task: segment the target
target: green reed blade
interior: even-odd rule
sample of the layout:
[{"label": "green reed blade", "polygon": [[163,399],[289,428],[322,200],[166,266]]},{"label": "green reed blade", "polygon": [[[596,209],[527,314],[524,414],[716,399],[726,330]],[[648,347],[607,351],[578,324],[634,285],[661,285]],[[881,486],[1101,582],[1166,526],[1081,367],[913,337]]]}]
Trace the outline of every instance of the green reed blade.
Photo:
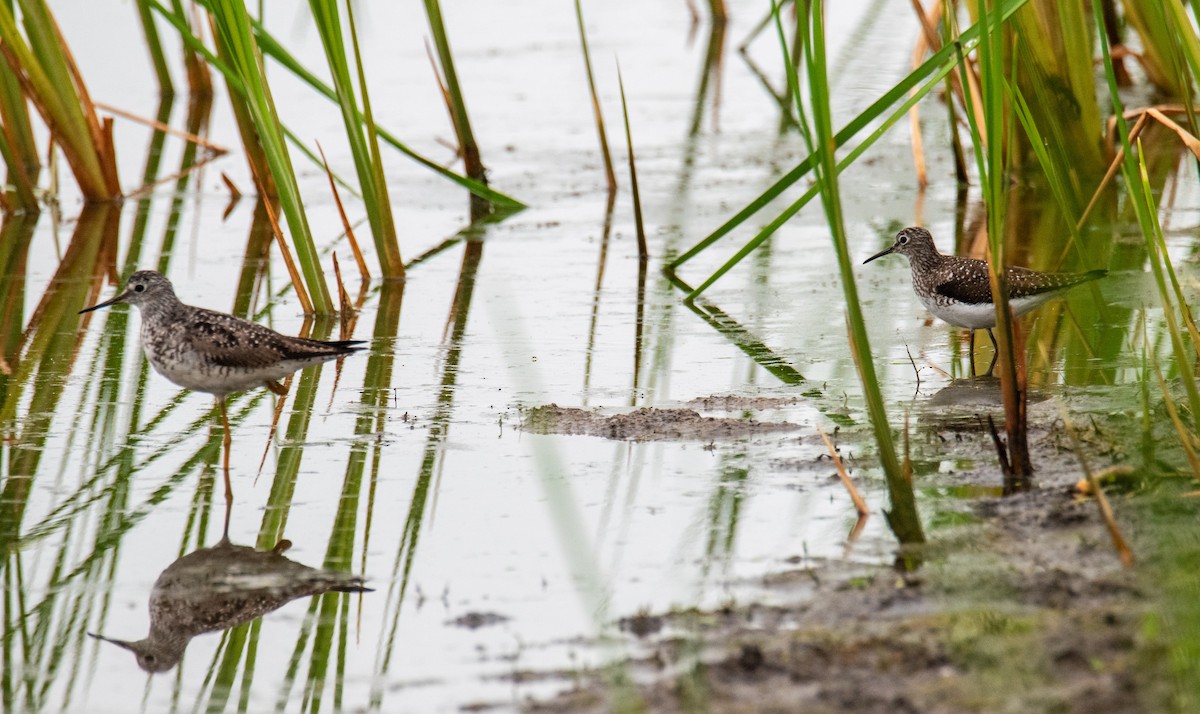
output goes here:
[{"label": "green reed blade", "polygon": [[[487,182],[478,146],[470,122],[464,96],[458,78],[445,24],[442,17],[439,0],[424,0],[426,13],[446,87],[454,127],[462,154],[467,176],[477,181]],[[487,201],[475,194],[471,194],[471,216],[472,222],[492,212],[493,208]]]},{"label": "green reed blade", "polygon": [[[333,81],[349,147],[355,166],[371,232],[375,242],[383,275],[387,278],[401,278],[404,272],[386,184],[379,158],[377,143],[372,144],[364,130],[364,122],[372,138],[374,123],[370,109],[369,98],[351,10],[348,3],[347,12],[355,63],[358,71],[358,86],[356,91],[347,57],[347,49],[342,30],[343,19],[338,9],[338,0],[310,0],[309,4]],[[364,111],[359,109],[360,93]]]},{"label": "green reed blade", "polygon": [[[812,122],[812,142],[816,147],[816,179],[837,259],[846,306],[846,316],[850,347],[863,389],[869,416],[889,490],[891,506],[887,518],[900,544],[922,543],[925,539],[916,509],[911,479],[898,459],[884,401],[875,370],[874,360],[858,294],[851,252],[846,235],[841,205],[836,156],[837,141],[832,128],[831,92],[828,83],[823,1],[814,0],[806,30],[804,54]],[[802,126],[807,125],[797,77],[790,61],[788,73]],[[785,61],[788,56],[782,33],[782,25],[776,8],[776,20]]]},{"label": "green reed blade", "polygon": [[[58,141],[84,195],[89,200],[105,200],[119,195],[120,189],[116,182],[115,160],[109,151],[93,108],[84,88],[76,83],[62,38],[44,0],[20,0],[24,36],[18,29],[13,8],[7,3],[0,3],[0,39],[5,45],[6,53],[19,68],[26,96],[35,104]],[[5,67],[6,73],[14,70],[10,67]]]},{"label": "green reed blade", "polygon": [[15,74],[10,71],[0,71],[0,151],[7,169],[6,183],[13,186],[15,195],[7,198],[12,205],[14,196],[16,206],[25,210],[35,210],[38,205],[35,192],[37,178],[41,165],[37,147],[33,135],[27,102]]},{"label": "green reed blade", "polygon": [[[423,166],[462,186],[476,195],[507,211],[515,211],[525,208],[526,204],[497,191],[478,181],[460,175],[415,152],[385,128],[378,127],[379,137],[394,148]],[[292,55],[260,23],[254,22],[254,28],[262,51],[287,69],[323,96],[332,101],[337,101],[336,91],[307,69]],[[359,115],[359,121],[365,121],[365,116]]]},{"label": "green reed blade", "polygon": [[1072,191],[1063,174],[1061,164],[1052,157],[1047,150],[1043,137],[1024,97],[1018,88],[1006,81],[1005,86],[1006,96],[1026,135],[1030,146],[1038,161],[1071,236],[1072,244],[1078,246],[1079,232],[1074,219],[1080,214],[1078,202],[1074,200],[1077,194]]},{"label": "green reed blade", "polygon": [[401,281],[405,276],[405,268],[398,243],[391,204],[388,194],[386,178],[379,143],[379,133],[366,86],[366,80],[351,3],[347,0],[347,13],[356,63],[359,85],[361,89],[369,155],[370,173],[379,195],[374,206],[368,205],[368,216],[373,212],[378,214],[377,220],[384,228],[382,240],[377,240],[377,248],[381,253],[380,262],[385,265],[383,271],[384,277]]},{"label": "green reed blade", "polygon": [[645,262],[648,258],[648,251],[636,166],[628,109],[623,82],[619,66],[617,69],[625,131],[627,142],[627,149],[636,234],[638,243],[639,259]]},{"label": "green reed blade", "polygon": [[[231,66],[201,42],[192,32],[190,27],[181,15],[168,9],[156,0],[144,0],[155,11],[177,30],[187,50],[193,52],[210,66],[218,70],[226,81],[226,85],[240,96],[246,93],[245,85]],[[294,148],[299,151],[324,173],[324,165],[312,150],[289,129],[283,125],[284,135]],[[335,180],[354,195],[359,197],[358,190],[335,173]],[[239,110],[239,105],[232,99],[235,113]],[[251,142],[246,146],[248,153],[256,142]],[[195,145],[189,142],[189,149]]]},{"label": "green reed blade", "polygon": [[1187,78],[1178,65],[1185,60],[1177,54],[1179,35],[1185,32],[1195,35],[1191,22],[1184,18],[1186,24],[1176,26],[1174,20],[1178,17],[1171,5],[1178,4],[1178,0],[1123,0],[1124,20],[1135,29],[1142,41],[1141,64],[1149,80],[1157,87],[1172,97],[1186,94],[1185,86],[1179,82]]},{"label": "green reed blade", "polygon": [[227,53],[233,68],[245,87],[247,105],[260,139],[291,234],[295,252],[316,312],[331,315],[335,310],[304,209],[303,202],[284,136],[264,72],[259,51],[245,6],[240,0],[213,0],[207,4],[212,17],[216,37]]},{"label": "green reed blade", "polygon": [[[501,211],[512,212],[526,208],[525,204],[490,188],[479,182],[457,174],[414,152],[387,130],[378,127],[378,136],[403,154],[497,206]],[[200,56],[211,66],[221,72],[229,87],[240,94],[246,91],[241,80],[231,67],[209,49],[192,33],[191,29],[182,17],[155,0],[144,0],[177,30],[186,47]],[[259,22],[252,19],[252,25],[261,51],[275,60],[331,101],[337,101],[336,92],[299,63]],[[324,172],[323,164],[313,151],[284,125],[283,131],[288,140],[312,162]],[[354,195],[359,196],[358,190],[335,173],[335,180]],[[365,122],[367,118],[359,113],[359,120]]]},{"label": "green reed blade", "polygon": [[[1125,185],[1142,231],[1151,268],[1158,290],[1177,368],[1188,375],[1189,353],[1185,346],[1175,316],[1175,309],[1172,305],[1162,263],[1170,258],[1164,253],[1160,253],[1161,233],[1156,204],[1146,170],[1144,154],[1140,151],[1135,155],[1129,137],[1129,128],[1123,114],[1124,109],[1118,90],[1108,42],[1103,13],[1094,13],[1103,61],[1119,137],[1124,151],[1122,169]],[[1188,394],[1194,430],[1200,418],[1200,391],[1191,376],[1182,379]]]},{"label": "green reed blade", "polygon": [[574,4],[576,17],[589,91],[592,104],[593,116],[598,136],[609,194],[615,193],[617,186],[614,168],[603,116],[596,88],[582,9],[581,0],[575,0]]},{"label": "green reed blade", "polygon": [[[798,199],[772,220],[730,258],[686,296],[685,300],[694,300],[770,237],[814,198],[818,195],[819,189],[813,185]],[[836,166],[839,174],[850,166],[893,126],[904,117],[912,107],[930,92],[936,89],[938,85],[954,68],[954,64],[946,64],[930,77],[922,87],[906,97],[905,101],[876,127],[874,131],[855,146]],[[665,270],[671,276],[671,262]],[[797,120],[797,127],[801,126],[801,120]]]},{"label": "green reed blade", "polygon": [[140,24],[141,24],[152,63],[159,85],[161,97],[168,97],[174,95],[174,86],[164,53],[160,36],[150,7],[146,0],[136,0],[135,4]]},{"label": "green reed blade", "polygon": [[[1039,126],[1054,132],[1055,143],[1049,148],[1052,153],[1063,158],[1066,166],[1086,184],[1092,184],[1104,173],[1108,163],[1102,152],[1100,109],[1096,96],[1092,45],[1084,0],[1057,0],[1030,4],[1011,17],[1009,37],[1016,38],[1019,44],[1017,52],[1009,48],[1000,61],[1013,68],[1017,79],[1014,84],[1025,96],[1039,98],[1029,108]],[[1017,134],[1012,150],[1016,154],[1009,161],[1015,167],[1020,165],[1031,149],[1022,134]]]}]

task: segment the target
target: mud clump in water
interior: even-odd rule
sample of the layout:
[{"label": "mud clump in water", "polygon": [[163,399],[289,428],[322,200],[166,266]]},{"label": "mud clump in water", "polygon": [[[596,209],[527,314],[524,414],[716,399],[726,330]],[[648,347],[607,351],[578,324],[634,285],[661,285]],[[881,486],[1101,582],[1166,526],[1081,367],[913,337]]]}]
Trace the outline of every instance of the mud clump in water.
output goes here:
[{"label": "mud clump in water", "polygon": [[561,407],[552,404],[533,408],[527,412],[522,428],[533,433],[546,434],[587,435],[619,440],[636,441],[663,440],[709,440],[745,437],[759,434],[800,429],[798,425],[786,422],[761,422],[756,420],[706,417],[691,409],[676,409],[642,408],[622,414],[606,415],[578,408]]}]

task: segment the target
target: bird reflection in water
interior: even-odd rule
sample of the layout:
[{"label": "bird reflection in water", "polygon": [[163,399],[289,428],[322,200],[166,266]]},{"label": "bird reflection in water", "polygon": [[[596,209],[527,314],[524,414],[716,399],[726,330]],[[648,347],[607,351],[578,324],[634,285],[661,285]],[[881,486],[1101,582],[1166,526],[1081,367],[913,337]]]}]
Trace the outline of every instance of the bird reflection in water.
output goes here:
[{"label": "bird reflection in water", "polygon": [[292,545],[283,539],[272,549],[263,551],[233,544],[224,536],[217,544],[185,555],[166,568],[155,582],[150,595],[150,631],[148,637],[135,641],[124,641],[89,633],[93,637],[112,643],[135,653],[139,666],[150,673],[167,671],[178,663],[191,639],[200,634],[225,630],[258,618],[298,598],[332,592],[369,592],[361,577],[347,573],[311,568],[284,557],[282,553]]}]

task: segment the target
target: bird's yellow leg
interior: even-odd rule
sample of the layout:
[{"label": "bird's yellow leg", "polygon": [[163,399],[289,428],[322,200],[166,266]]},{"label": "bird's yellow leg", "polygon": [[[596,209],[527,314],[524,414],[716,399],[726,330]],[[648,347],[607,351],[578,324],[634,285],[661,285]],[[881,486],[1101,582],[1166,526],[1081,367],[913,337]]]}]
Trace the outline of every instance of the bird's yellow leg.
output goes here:
[{"label": "bird's yellow leg", "polygon": [[975,340],[975,330],[971,328],[968,328],[969,332],[969,349],[968,353],[969,365],[969,377],[976,377],[974,352]]},{"label": "bird's yellow leg", "polygon": [[230,475],[230,470],[231,430],[227,414],[226,403],[224,397],[219,397],[218,400],[222,419],[223,431],[223,464],[225,491],[227,510],[231,508],[233,497]]}]

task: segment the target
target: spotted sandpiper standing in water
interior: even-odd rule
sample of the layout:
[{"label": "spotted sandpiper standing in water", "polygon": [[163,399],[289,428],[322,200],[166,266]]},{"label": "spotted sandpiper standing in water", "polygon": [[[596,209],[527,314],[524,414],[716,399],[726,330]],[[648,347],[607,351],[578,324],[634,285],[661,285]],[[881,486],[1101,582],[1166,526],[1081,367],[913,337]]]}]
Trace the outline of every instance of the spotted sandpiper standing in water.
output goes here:
[{"label": "spotted sandpiper standing in water", "polygon": [[[920,227],[908,227],[898,233],[892,246],[868,258],[864,264],[886,255],[896,253],[906,256],[910,264],[914,292],[925,307],[937,317],[950,324],[970,330],[970,353],[974,375],[974,330],[986,329],[994,347],[996,342],[992,329],[997,323],[986,261],[939,253],[928,230]],[[1049,273],[1013,266],[1007,270],[1009,304],[1015,316],[1019,317],[1074,286],[1104,277],[1108,271],[1102,269],[1081,273]],[[995,353],[987,371],[990,375],[996,360]]]},{"label": "spotted sandpiper standing in water", "polygon": [[283,335],[268,328],[231,315],[184,304],[176,296],[171,283],[165,276],[153,271],[137,271],[129,277],[125,291],[109,300],[80,311],[84,313],[119,303],[133,304],[141,310],[141,341],[148,360],[157,372],[176,384],[189,389],[213,394],[219,404],[224,432],[224,473],[227,507],[233,502],[229,473],[230,431],[225,401],[228,394],[263,386],[280,395],[287,393],[278,381],[298,370],[359,351],[362,341],[327,342]]}]

